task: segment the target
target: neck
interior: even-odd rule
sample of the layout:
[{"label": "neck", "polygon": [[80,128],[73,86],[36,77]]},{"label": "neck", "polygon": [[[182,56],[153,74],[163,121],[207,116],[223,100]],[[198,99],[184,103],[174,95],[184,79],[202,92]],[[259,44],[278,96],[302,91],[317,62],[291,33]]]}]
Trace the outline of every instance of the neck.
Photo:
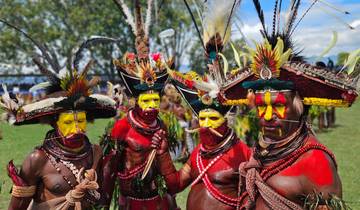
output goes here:
[{"label": "neck", "polygon": [[146,126],[150,126],[151,127],[156,126],[157,122],[157,116],[151,117],[143,116],[145,115],[143,110],[140,108],[136,106],[133,112],[135,120],[142,124]]},{"label": "neck", "polygon": [[60,148],[61,148],[66,151],[73,153],[80,153],[84,148],[85,144],[83,143],[82,142],[81,146],[72,148],[70,147],[65,146],[62,142],[62,140],[56,142],[58,143],[58,144]]}]

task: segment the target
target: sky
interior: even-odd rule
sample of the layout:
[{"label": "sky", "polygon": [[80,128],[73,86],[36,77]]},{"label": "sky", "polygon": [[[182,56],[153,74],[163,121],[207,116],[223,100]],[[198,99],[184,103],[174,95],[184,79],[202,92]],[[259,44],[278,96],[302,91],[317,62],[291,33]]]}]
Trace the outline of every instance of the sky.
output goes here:
[{"label": "sky", "polygon": [[[338,41],[336,45],[326,56],[332,56],[344,51],[352,51],[360,48],[360,0],[325,0],[328,2],[342,10],[350,12],[350,15],[346,15],[330,8],[319,0],[304,18],[299,25],[293,34],[293,39],[298,47],[304,51],[301,53],[307,57],[318,56],[328,46],[332,39],[334,30],[338,33]],[[242,30],[248,40],[253,39],[257,41],[262,40],[259,31],[261,27],[252,0],[243,0],[237,14],[240,18],[242,23]],[[272,24],[272,16],[275,1],[265,0],[260,0],[264,11],[266,24],[270,29]],[[300,6],[299,18],[314,0],[302,0],[302,4]],[[232,35],[234,38],[241,36],[236,27],[233,27]],[[290,0],[283,1],[283,11],[282,20],[284,15]],[[355,28],[354,30],[351,30],[342,22],[343,20]],[[337,18],[330,14],[336,14]]]}]

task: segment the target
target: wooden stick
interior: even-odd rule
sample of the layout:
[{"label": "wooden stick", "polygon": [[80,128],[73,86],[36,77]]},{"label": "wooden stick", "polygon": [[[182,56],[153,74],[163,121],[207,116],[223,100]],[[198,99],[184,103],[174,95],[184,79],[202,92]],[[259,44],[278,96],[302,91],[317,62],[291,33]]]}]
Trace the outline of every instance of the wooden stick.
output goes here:
[{"label": "wooden stick", "polygon": [[145,178],[149,171],[155,158],[156,154],[156,149],[153,149],[150,153],[148,157],[147,162],[144,169],[142,176],[141,175],[141,180],[143,180]]}]

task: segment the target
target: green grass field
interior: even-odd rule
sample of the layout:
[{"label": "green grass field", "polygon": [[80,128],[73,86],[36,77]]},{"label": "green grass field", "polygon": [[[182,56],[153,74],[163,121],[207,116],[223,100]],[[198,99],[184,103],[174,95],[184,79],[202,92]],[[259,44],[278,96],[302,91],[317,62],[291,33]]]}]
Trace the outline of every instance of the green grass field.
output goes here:
[{"label": "green grass field", "polygon": [[[336,128],[318,135],[319,139],[335,153],[339,167],[339,172],[342,179],[344,198],[354,210],[360,209],[360,160],[359,156],[360,152],[360,129],[357,128],[360,118],[360,103],[356,103],[351,109],[337,109],[337,124]],[[26,155],[32,151],[34,147],[40,144],[49,126],[43,125],[33,125],[18,127],[10,126],[4,123],[0,123],[0,128],[4,138],[0,142],[0,165],[1,169],[0,174],[1,189],[0,198],[0,210],[6,209],[10,197],[9,192],[11,185],[11,180],[7,177],[5,168],[8,161],[14,158],[15,164],[20,165]],[[97,142],[99,137],[103,132],[104,128],[108,120],[97,120],[94,124],[90,124],[88,128],[88,135],[93,142]],[[177,196],[178,204],[185,210],[188,189]]]}]

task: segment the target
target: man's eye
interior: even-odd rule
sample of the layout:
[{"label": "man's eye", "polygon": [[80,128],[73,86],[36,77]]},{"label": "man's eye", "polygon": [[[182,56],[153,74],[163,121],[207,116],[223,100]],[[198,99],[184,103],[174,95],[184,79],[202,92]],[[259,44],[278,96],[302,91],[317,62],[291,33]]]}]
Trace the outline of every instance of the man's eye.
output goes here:
[{"label": "man's eye", "polygon": [[64,121],[64,124],[72,124],[72,121]]},{"label": "man's eye", "polygon": [[148,103],[150,101],[146,99],[147,100],[143,100],[144,103]]},{"label": "man's eye", "polygon": [[85,121],[83,118],[82,120],[78,120],[79,124],[80,123],[86,122]]},{"label": "man's eye", "polygon": [[210,119],[214,121],[219,120],[219,118],[217,117],[210,117]]},{"label": "man's eye", "polygon": [[202,121],[206,119],[204,117],[200,117],[199,120],[203,120]]},{"label": "man's eye", "polygon": [[286,105],[280,104],[276,104],[273,106],[278,107],[284,107]]},{"label": "man's eye", "polygon": [[154,99],[155,102],[158,102],[160,100],[158,99]]}]

